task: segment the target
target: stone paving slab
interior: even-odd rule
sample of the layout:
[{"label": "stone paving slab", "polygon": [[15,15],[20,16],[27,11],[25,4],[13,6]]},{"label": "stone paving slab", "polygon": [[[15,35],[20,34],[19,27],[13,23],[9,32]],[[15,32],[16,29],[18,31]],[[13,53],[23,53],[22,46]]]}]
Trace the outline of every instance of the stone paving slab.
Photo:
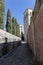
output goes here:
[{"label": "stone paving slab", "polygon": [[20,46],[15,50],[17,51],[13,51],[10,56],[8,55],[9,56],[4,59],[0,60],[0,65],[38,65],[38,63],[37,63],[33,54],[31,50],[29,49],[31,48],[27,48],[29,47],[25,44],[21,44],[21,46]]}]

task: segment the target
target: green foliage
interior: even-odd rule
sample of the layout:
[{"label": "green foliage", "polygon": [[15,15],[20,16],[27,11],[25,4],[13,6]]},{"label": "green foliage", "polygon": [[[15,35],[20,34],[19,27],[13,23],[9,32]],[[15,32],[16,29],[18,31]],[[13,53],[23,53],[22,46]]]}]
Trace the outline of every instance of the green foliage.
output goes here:
[{"label": "green foliage", "polygon": [[12,20],[12,34],[17,35],[15,36],[19,36],[19,32],[20,34],[19,30],[19,26],[16,19],[13,17]]},{"label": "green foliage", "polygon": [[14,35],[19,36],[19,32],[20,34],[19,30],[19,26],[16,19],[13,17],[11,19],[11,13],[9,9],[8,8],[7,17],[6,27],[6,31],[13,34]]},{"label": "green foliage", "polygon": [[4,29],[4,13],[5,11],[4,0],[0,0],[0,29]]},{"label": "green foliage", "polygon": [[12,21],[12,34],[16,35],[15,34],[15,29],[16,27],[15,22],[15,18],[13,16]]},{"label": "green foliage", "polygon": [[10,33],[12,33],[12,24],[11,13],[9,9],[8,8],[7,16],[6,27],[6,31]]}]

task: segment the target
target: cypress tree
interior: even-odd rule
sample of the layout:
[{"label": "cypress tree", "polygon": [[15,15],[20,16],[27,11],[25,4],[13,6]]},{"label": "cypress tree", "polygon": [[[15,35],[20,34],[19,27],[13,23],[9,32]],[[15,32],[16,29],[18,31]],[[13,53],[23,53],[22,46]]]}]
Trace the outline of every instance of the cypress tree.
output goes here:
[{"label": "cypress tree", "polygon": [[6,2],[4,0],[0,0],[0,29],[4,29],[4,17],[5,7],[4,3]]},{"label": "cypress tree", "polygon": [[15,36],[19,36],[19,32],[20,34],[19,30],[19,26],[17,21],[18,20],[13,17],[12,20],[12,34],[17,35]]},{"label": "cypress tree", "polygon": [[15,29],[16,35],[17,36],[19,36],[19,32],[20,34],[19,30],[19,26],[17,20],[18,19],[15,19],[16,31]]},{"label": "cypress tree", "polygon": [[12,33],[12,23],[11,14],[10,9],[8,9],[7,16],[6,27],[6,31],[10,33]]},{"label": "cypress tree", "polygon": [[15,23],[15,19],[16,18],[12,17],[12,34],[15,35],[15,28],[16,30],[15,26],[16,27]]}]

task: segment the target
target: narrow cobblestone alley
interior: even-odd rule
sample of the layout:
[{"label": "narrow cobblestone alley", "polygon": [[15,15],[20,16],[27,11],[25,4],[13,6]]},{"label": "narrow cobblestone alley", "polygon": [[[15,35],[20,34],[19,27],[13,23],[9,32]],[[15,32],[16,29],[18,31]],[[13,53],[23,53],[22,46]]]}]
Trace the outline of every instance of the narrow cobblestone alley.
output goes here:
[{"label": "narrow cobblestone alley", "polygon": [[31,50],[29,49],[31,48],[27,48],[29,47],[25,44],[21,44],[21,46],[20,46],[9,55],[7,57],[0,59],[0,65],[38,65],[38,63],[37,63],[33,54]]}]

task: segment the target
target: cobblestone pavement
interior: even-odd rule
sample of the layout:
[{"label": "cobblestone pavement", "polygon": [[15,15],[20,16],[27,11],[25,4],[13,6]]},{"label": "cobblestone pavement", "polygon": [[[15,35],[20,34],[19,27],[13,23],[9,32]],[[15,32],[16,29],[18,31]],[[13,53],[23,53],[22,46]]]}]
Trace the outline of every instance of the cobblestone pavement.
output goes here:
[{"label": "cobblestone pavement", "polygon": [[29,47],[25,44],[21,44],[21,46],[20,46],[9,55],[7,57],[0,59],[0,65],[38,65],[38,63],[37,63],[31,50],[29,49],[31,48],[27,48]]}]

